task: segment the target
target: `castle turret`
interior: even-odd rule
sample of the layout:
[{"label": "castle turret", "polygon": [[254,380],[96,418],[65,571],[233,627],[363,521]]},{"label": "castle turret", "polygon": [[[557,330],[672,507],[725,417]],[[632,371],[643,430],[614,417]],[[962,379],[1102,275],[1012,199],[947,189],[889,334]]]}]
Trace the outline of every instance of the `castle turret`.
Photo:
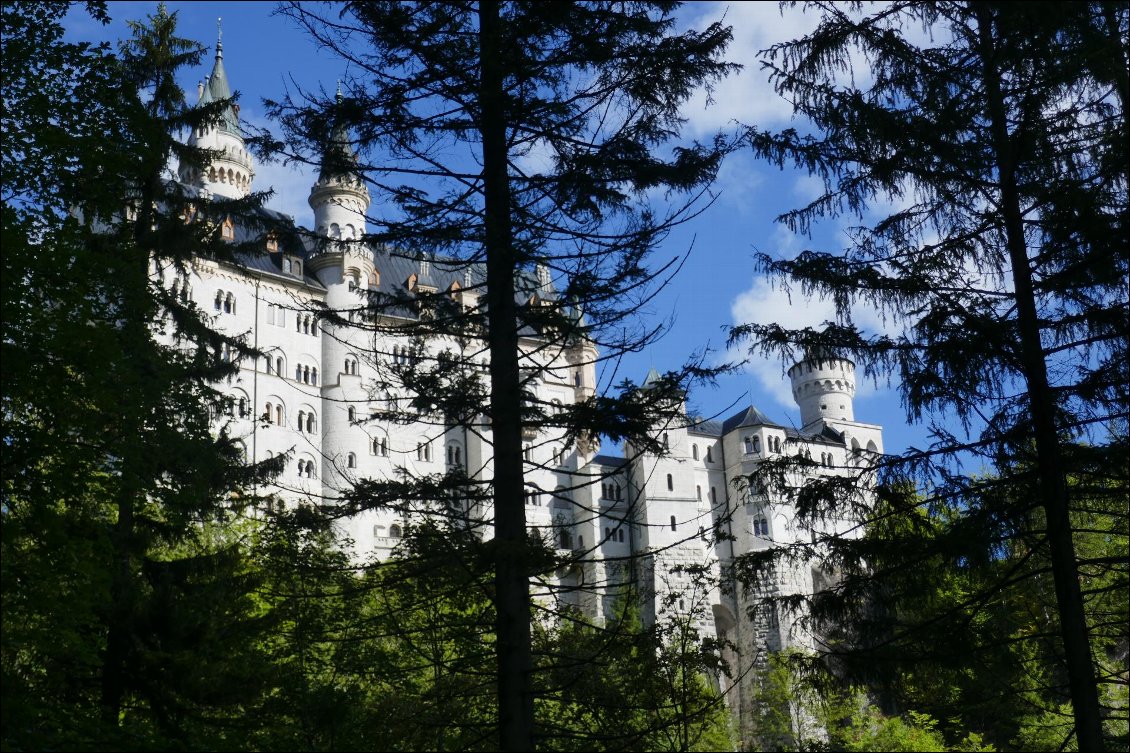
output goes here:
[{"label": "castle turret", "polygon": [[[238,104],[228,103],[224,108],[218,121],[204,127],[193,129],[187,140],[189,146],[213,151],[217,154],[206,167],[180,164],[178,174],[180,182],[209,190],[215,195],[231,198],[241,198],[249,195],[254,175],[253,160],[246,147],[240,124]],[[199,87],[198,107],[229,99],[232,95],[223,63],[222,35],[218,35],[214,66],[211,74]]]},{"label": "castle turret", "polygon": [[853,398],[856,390],[855,373],[855,364],[846,358],[809,356],[789,369],[788,374],[791,380],[793,395],[801,411],[801,424],[806,426],[820,420],[854,421]]},{"label": "castle turret", "polygon": [[[357,158],[350,145],[347,128],[339,121],[334,124],[319,176],[312,188],[309,203],[315,214],[315,227],[318,235],[335,240],[354,240],[362,237],[365,232],[366,212],[370,204],[370,195],[357,171]],[[342,95],[339,87],[337,94],[338,106],[342,104]]]}]

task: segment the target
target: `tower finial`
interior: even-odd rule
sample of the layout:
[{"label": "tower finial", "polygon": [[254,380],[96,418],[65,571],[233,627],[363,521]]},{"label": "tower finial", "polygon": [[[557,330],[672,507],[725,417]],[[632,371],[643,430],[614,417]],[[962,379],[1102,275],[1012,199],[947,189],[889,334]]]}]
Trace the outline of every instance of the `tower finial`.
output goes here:
[{"label": "tower finial", "polygon": [[336,100],[339,104],[343,100],[342,88],[342,83],[340,77],[337,81],[336,94]]},{"label": "tower finial", "polygon": [[217,59],[222,58],[222,17],[217,17],[217,38],[216,55]]}]

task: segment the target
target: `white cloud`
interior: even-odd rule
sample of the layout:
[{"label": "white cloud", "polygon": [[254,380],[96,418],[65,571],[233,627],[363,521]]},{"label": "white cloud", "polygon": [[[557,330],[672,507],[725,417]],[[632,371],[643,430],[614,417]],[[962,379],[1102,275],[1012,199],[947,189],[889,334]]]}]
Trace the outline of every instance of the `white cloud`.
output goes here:
[{"label": "white cloud", "polygon": [[[787,329],[800,329],[806,327],[818,327],[827,321],[837,321],[833,300],[805,296],[795,288],[788,292],[779,286],[774,287],[766,277],[753,278],[749,288],[735,297],[731,304],[731,318],[735,325],[751,323],[762,324],[776,323]],[[785,371],[788,365],[773,357],[753,356],[745,368],[757,379],[764,390],[785,407],[791,408],[795,405]],[[894,334],[894,322],[884,319],[876,309],[861,304],[852,307],[851,313],[854,324],[866,332]],[[869,381],[859,380],[857,396],[869,395],[873,388]],[[745,352],[731,352],[730,357],[740,358]]]},{"label": "white cloud", "polygon": [[683,107],[683,114],[688,120],[687,134],[700,137],[731,126],[735,121],[750,125],[768,126],[784,124],[793,116],[792,105],[776,93],[761,63],[760,52],[779,42],[798,38],[815,28],[817,17],[813,14],[805,15],[798,6],[780,9],[776,3],[758,2],[690,4],[690,12],[701,11],[687,19],[687,26],[700,30],[717,20],[733,27],[733,40],[726,54],[726,60],[742,65],[743,69],[716,84],[709,105],[705,91],[700,91]]}]

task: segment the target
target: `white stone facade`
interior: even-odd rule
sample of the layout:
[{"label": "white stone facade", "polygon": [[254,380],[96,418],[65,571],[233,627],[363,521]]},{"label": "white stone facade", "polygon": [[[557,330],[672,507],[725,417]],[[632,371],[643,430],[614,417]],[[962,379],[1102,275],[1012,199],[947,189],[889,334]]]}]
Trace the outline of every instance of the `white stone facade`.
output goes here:
[{"label": "white stone facade", "polygon": [[[681,420],[655,430],[666,452],[659,456],[625,447],[627,458],[596,454],[596,447],[567,446],[558,434],[544,432],[527,438],[527,524],[575,561],[539,590],[602,620],[629,586],[644,596],[644,619],[653,621],[682,613],[694,618],[702,636],[723,636],[735,646],[725,654],[741,684],[719,678],[733,705],[750,720],[749,668],[762,666],[767,652],[791,646],[813,647],[814,637],[791,629],[789,618],[759,607],[761,597],[812,592],[815,587],[812,567],[792,568],[746,590],[729,581],[728,565],[744,553],[806,540],[813,532],[798,525],[789,496],[750,494],[745,481],[766,459],[802,455],[815,461],[808,475],[852,474],[871,453],[882,453],[881,427],[854,419],[855,369],[847,359],[815,359],[797,364],[789,372],[803,424],[799,429],[775,422],[751,406],[724,421]],[[472,478],[491,478],[490,427],[451,427],[423,421],[406,425],[370,419],[370,414],[402,405],[411,397],[389,384],[391,367],[407,355],[410,342],[395,334],[395,316],[378,328],[329,323],[319,312],[347,312],[363,305],[365,291],[432,286],[474,306],[477,287],[424,259],[412,259],[361,243],[369,197],[360,181],[321,176],[311,189],[314,233],[326,242],[264,240],[263,250],[240,266],[197,258],[186,281],[160,269],[161,278],[213,316],[216,329],[240,337],[265,355],[253,363],[242,361],[238,377],[221,388],[231,396],[230,426],[252,462],[287,454],[288,461],[273,490],[288,504],[318,504],[363,478],[391,479],[400,467],[417,476],[442,473],[452,464],[462,465]],[[586,399],[596,391],[596,350],[588,342],[554,349],[532,336],[521,343],[535,377],[533,398],[550,410]],[[367,510],[341,523],[358,556],[389,557],[412,521],[401,510]],[[180,171],[183,183],[226,196],[233,185],[245,194],[254,171],[240,136],[222,132],[233,174],[247,177],[246,183],[213,183],[210,171]],[[444,348],[458,348],[464,362],[484,367],[488,357],[482,343],[458,344],[449,339],[429,342],[423,357],[437,357]],[[490,537],[491,509],[481,505],[459,511]],[[853,520],[829,522],[839,532],[854,536]],[[219,55],[211,79],[225,80]],[[680,570],[684,565],[700,568],[701,578]],[[237,226],[231,239],[244,237]]]}]

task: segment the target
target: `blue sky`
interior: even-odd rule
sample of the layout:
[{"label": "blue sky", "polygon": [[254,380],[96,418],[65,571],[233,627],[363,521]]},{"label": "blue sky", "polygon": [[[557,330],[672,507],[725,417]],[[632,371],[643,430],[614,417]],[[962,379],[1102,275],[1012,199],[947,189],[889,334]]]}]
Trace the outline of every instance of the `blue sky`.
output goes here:
[{"label": "blue sky", "polygon": [[[617,375],[641,381],[649,368],[674,369],[692,353],[710,347],[718,360],[743,356],[725,351],[727,327],[747,321],[778,322],[787,326],[817,325],[833,317],[831,302],[809,300],[777,290],[753,273],[752,256],[756,250],[789,258],[807,247],[830,251],[842,247],[844,229],[857,221],[850,218],[832,220],[817,229],[811,239],[794,235],[774,220],[781,213],[814,199],[821,185],[803,173],[780,171],[744,153],[732,156],[724,165],[716,185],[717,199],[703,214],[671,235],[658,255],[665,257],[691,252],[676,281],[643,312],[647,321],[667,324],[667,335],[645,352],[626,356]],[[197,82],[210,73],[219,17],[223,19],[224,62],[231,86],[239,93],[243,120],[267,127],[261,98],[279,99],[289,87],[333,89],[346,68],[327,51],[318,49],[291,20],[275,15],[271,2],[168,2],[168,10],[178,12],[180,35],[202,42],[211,51],[201,68],[186,73],[182,84],[194,102]],[[767,128],[805,127],[793,119],[790,105],[775,94],[759,64],[758,52],[774,43],[794,38],[813,28],[814,20],[793,9],[783,16],[775,3],[702,3],[686,5],[681,18],[697,28],[721,17],[734,27],[734,40],[727,58],[744,66],[743,71],[718,85],[708,107],[704,93],[686,106],[686,137],[704,138],[739,121]],[[783,373],[788,364],[756,358],[736,374],[721,378],[717,387],[699,388],[691,397],[691,409],[699,414],[726,417],[752,403],[776,420],[789,426],[800,422]],[[860,383],[855,404],[856,420],[882,424],[888,453],[926,444],[926,432],[922,426],[908,426],[895,382]],[[253,188],[276,190],[269,206],[294,216],[299,224],[309,225],[312,216],[306,201],[313,178],[309,170],[259,164]],[[76,9],[68,18],[68,33],[74,39],[115,41],[128,37],[127,20],[142,19],[156,10],[156,2],[110,3],[111,25],[104,28]],[[882,320],[875,312],[861,309],[854,312],[860,326],[890,331],[897,323]]]}]

